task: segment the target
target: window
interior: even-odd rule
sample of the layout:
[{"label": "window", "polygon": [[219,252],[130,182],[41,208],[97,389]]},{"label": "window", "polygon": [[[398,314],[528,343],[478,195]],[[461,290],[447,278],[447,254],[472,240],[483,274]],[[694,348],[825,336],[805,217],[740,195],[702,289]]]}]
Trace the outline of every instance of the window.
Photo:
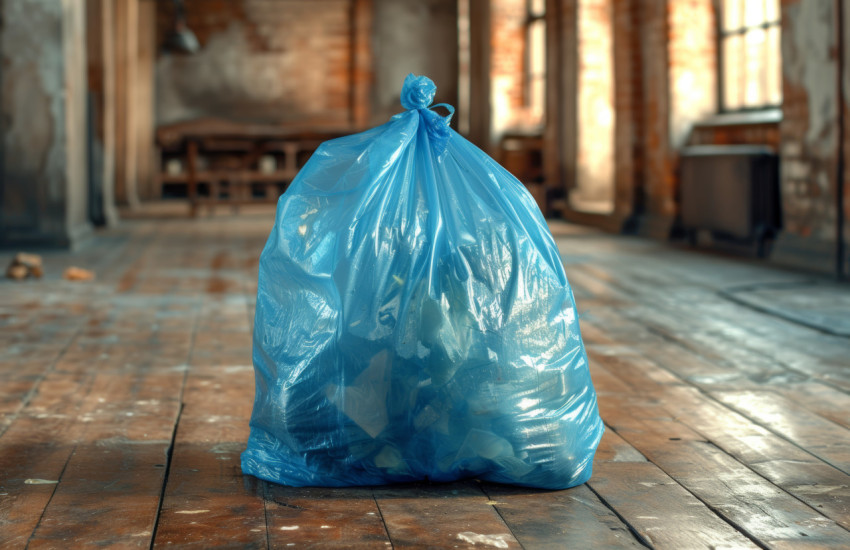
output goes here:
[{"label": "window", "polygon": [[526,0],[526,9],[527,13],[526,28],[525,86],[524,93],[525,104],[529,109],[529,115],[536,125],[542,125],[544,121],[546,74],[546,35],[545,12],[545,0]]},{"label": "window", "polygon": [[722,8],[720,29],[721,111],[733,111],[759,109],[780,106],[782,99],[779,0],[722,0]]}]

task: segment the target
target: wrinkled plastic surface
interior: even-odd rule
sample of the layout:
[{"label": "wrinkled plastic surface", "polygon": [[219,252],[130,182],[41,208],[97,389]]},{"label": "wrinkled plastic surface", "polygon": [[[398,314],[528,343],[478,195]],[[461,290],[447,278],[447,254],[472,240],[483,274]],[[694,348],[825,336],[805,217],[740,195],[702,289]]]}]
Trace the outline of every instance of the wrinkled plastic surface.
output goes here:
[{"label": "wrinkled plastic surface", "polygon": [[603,432],[572,295],[558,251],[539,209],[522,184],[484,153],[448,127],[448,120],[427,109],[433,95],[433,82],[411,75],[405,82],[401,99],[408,110],[373,130],[323,143],[279,200],[274,227],[261,255],[254,335],[256,395],[247,450],[242,455],[242,472],[291,486],[373,485],[418,480],[448,481],[468,477],[541,488],[560,489],[584,483],[591,475],[592,458]]}]

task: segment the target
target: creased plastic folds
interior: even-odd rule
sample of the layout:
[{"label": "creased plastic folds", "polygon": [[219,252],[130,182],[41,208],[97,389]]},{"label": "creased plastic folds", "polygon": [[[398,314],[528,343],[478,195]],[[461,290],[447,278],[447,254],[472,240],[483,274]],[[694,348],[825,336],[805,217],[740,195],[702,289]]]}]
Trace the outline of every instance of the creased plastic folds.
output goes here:
[{"label": "creased plastic folds", "polygon": [[429,78],[409,74],[403,85],[402,104],[407,110],[377,128],[322,144],[277,203],[275,223],[260,259],[253,350],[256,391],[247,449],[242,455],[243,473],[290,486],[336,486],[375,485],[418,480],[447,481],[472,478],[539,488],[560,489],[582,484],[590,477],[593,456],[603,431],[572,294],[557,248],[542,215],[525,187],[492,159],[449,127],[450,119],[429,108],[437,89]]}]

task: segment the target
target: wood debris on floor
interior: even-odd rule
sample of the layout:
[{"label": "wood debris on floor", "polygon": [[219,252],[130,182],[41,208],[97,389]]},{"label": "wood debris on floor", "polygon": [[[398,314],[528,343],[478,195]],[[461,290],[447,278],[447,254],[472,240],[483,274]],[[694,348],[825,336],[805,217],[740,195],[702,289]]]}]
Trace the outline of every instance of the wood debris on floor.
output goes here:
[{"label": "wood debris on floor", "polygon": [[[805,303],[806,320],[850,297],[850,287],[821,281],[808,297],[812,277],[779,270],[761,263],[681,250],[660,243],[559,227],[555,233],[577,301],[606,431],[588,484],[565,491],[541,491],[471,481],[367,488],[288,488],[241,476],[238,457],[246,442],[254,388],[251,360],[251,337],[258,257],[273,221],[271,212],[262,215],[128,222],[76,252],[44,254],[45,278],[0,282],[0,546],[12,548],[107,546],[446,548],[714,548],[850,548],[850,338],[736,298],[729,289],[755,289],[798,288],[793,302]],[[61,279],[67,265],[86,265],[98,278],[83,285]]]}]

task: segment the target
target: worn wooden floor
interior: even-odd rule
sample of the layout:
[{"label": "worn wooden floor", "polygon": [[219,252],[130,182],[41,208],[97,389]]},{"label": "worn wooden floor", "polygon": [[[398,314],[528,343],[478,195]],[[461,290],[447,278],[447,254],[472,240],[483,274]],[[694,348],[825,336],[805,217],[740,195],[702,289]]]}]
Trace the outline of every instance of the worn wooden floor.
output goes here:
[{"label": "worn wooden floor", "polygon": [[[271,211],[231,217],[129,222],[79,252],[46,255],[47,276],[40,281],[0,282],[0,546],[12,548],[77,548],[85,545],[110,546],[449,548],[472,546],[506,548],[703,547],[850,548],[850,341],[819,309],[840,320],[835,304],[847,303],[850,288],[744,261],[561,226],[555,228],[583,320],[582,327],[607,429],[588,484],[568,491],[546,492],[471,482],[353,489],[291,489],[241,477],[238,458],[246,440],[253,389],[250,334],[258,256],[271,224]],[[783,314],[747,302],[746,292],[786,290]],[[68,264],[96,270],[95,283],[71,283],[59,278]],[[806,310],[802,320],[826,319],[822,326],[797,323],[794,303]]]}]

